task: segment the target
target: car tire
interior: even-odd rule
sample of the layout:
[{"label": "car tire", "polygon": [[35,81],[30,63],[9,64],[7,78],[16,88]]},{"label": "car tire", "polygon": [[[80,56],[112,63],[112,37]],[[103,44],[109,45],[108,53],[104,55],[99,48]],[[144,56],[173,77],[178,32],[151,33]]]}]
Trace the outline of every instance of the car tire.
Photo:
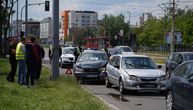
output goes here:
[{"label": "car tire", "polygon": [[170,90],[167,94],[166,99],[166,110],[175,110],[174,107],[173,101],[172,92]]},{"label": "car tire", "polygon": [[122,79],[120,79],[119,84],[119,90],[121,95],[125,94],[126,92],[125,87],[124,89],[124,85]]},{"label": "car tire", "polygon": [[105,80],[105,84],[106,88],[111,88],[112,87],[112,83],[109,82],[109,78],[108,75],[106,75]]}]

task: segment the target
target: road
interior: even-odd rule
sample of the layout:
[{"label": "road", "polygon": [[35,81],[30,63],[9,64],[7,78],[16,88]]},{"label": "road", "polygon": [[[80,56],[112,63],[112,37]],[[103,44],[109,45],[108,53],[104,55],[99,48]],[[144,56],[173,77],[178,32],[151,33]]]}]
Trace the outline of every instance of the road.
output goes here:
[{"label": "road", "polygon": [[[111,109],[120,110],[166,110],[166,103],[165,98],[164,96],[159,94],[160,93],[152,92],[145,92],[133,93],[129,93],[125,95],[121,98],[118,89],[118,87],[106,88],[104,84],[96,83],[88,83],[81,86],[85,87],[90,92],[94,95],[98,97],[104,101],[110,106],[113,108]],[[63,74],[64,74],[66,70],[64,69],[60,69],[60,73]],[[47,55],[48,54],[46,54],[46,58],[44,59],[48,60]],[[46,53],[47,53],[48,50],[46,48]]]}]

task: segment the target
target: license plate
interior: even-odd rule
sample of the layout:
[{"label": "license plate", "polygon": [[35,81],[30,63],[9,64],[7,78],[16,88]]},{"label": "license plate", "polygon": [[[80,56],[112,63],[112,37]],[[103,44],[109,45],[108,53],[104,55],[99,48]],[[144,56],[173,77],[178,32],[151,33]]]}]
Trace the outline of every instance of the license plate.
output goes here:
[{"label": "license plate", "polygon": [[85,77],[92,78],[96,78],[98,76],[96,75],[88,75]]}]

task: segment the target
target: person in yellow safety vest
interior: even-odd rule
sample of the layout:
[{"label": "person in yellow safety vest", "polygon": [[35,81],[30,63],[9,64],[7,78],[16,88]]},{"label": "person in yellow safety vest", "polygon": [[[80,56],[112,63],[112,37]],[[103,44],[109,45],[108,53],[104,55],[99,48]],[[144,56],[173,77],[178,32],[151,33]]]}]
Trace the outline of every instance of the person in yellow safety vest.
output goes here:
[{"label": "person in yellow safety vest", "polygon": [[25,42],[26,42],[25,38],[21,38],[19,43],[17,44],[16,51],[16,59],[18,63],[18,82],[17,80],[18,84],[23,85],[27,84],[26,83],[26,69],[25,54]]}]

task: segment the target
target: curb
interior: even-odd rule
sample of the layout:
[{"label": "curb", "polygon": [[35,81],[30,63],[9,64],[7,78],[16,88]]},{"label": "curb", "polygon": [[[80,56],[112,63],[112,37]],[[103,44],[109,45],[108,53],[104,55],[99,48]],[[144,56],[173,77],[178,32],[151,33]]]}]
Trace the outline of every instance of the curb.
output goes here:
[{"label": "curb", "polygon": [[107,101],[101,97],[93,94],[88,88],[83,85],[81,85],[82,90],[83,89],[94,96],[100,100],[106,105],[111,109],[109,110],[121,110],[119,108],[112,104]]}]

